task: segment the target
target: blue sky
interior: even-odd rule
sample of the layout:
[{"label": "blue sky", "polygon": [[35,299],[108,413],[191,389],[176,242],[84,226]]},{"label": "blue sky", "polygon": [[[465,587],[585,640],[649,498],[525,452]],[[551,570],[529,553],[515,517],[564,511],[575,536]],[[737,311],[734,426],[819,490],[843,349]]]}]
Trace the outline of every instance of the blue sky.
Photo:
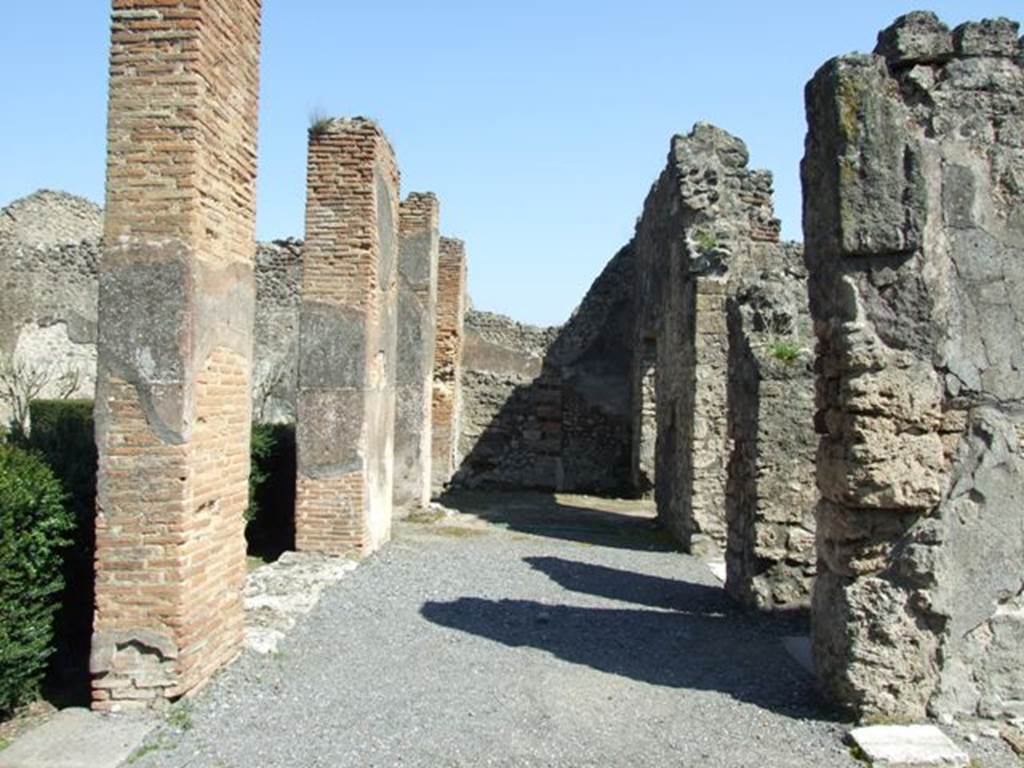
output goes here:
[{"label": "blue sky", "polygon": [[[928,5],[877,0],[744,2],[520,0],[513,2],[393,0],[386,3],[354,3],[335,0],[264,0],[258,218],[260,239],[302,235],[306,129],[311,113],[370,116],[380,121],[399,154],[403,192],[433,190],[441,197],[443,231],[468,241],[471,297],[478,308],[504,312],[527,323],[563,323],[610,256],[630,237],[645,194],[665,161],[670,137],[700,120],[713,121],[743,138],[751,149],[752,164],[775,172],[777,209],[787,238],[800,239],[799,163],[804,138],[803,86],[819,65],[835,54],[872,49],[877,31],[908,10],[928,6],[950,24],[988,16],[1024,17],[1021,0],[938,0]],[[59,188],[102,202],[109,3],[98,0],[52,0],[46,4],[11,3],[0,26],[0,71],[4,72],[0,206],[40,187]]]}]

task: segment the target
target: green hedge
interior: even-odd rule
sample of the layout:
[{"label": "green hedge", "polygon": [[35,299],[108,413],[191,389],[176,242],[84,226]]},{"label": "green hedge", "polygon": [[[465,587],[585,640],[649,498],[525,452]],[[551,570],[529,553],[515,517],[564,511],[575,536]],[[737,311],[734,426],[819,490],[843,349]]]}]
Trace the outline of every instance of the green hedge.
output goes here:
[{"label": "green hedge", "polygon": [[64,493],[59,482],[40,457],[13,445],[0,445],[0,712],[5,713],[30,700],[37,694],[53,649],[54,617],[58,607],[58,595],[63,585],[60,550],[65,546],[73,522],[64,505]]},{"label": "green hedge", "polygon": [[66,505],[74,523],[68,546],[62,552],[62,573],[66,587],[60,596],[60,607],[55,622],[57,652],[52,659],[49,682],[56,693],[71,703],[88,702],[88,663],[92,626],[94,597],[95,508],[97,459],[94,430],[93,400],[35,400],[30,403],[30,435],[24,440],[30,449],[41,455],[61,483],[66,495]]}]

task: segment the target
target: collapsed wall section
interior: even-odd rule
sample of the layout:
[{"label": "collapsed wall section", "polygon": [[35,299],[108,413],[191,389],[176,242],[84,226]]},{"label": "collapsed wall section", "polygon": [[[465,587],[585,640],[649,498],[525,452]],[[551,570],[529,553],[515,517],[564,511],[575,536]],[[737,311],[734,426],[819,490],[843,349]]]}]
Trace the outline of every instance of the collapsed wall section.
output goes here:
[{"label": "collapsed wall section", "polygon": [[1024,456],[1024,390],[1020,354],[1024,337],[1024,207],[1020,196],[1024,170],[1024,57],[1017,24],[1004,19],[965,24],[951,31],[932,14],[914,12],[881,33],[875,54],[846,56],[827,62],[806,88],[808,131],[803,177],[811,307],[818,339],[818,536],[819,573],[814,594],[813,644],[819,674],[831,698],[858,713],[910,718],[945,715],[1024,716]]},{"label": "collapsed wall section", "polygon": [[399,177],[393,151],[381,129],[369,119],[332,119],[310,128],[306,215],[300,317],[297,431],[296,545],[299,550],[362,555],[373,552],[391,537],[395,387],[397,270],[399,242]]},{"label": "collapsed wall section", "polygon": [[99,461],[96,536],[96,609],[91,661],[94,707],[107,710],[154,705],[196,689],[239,651],[244,631],[241,592],[246,570],[242,520],[248,497],[255,206],[255,174],[260,22],[260,0],[197,0],[185,11],[138,0],[113,1],[104,251],[100,262],[96,426]]},{"label": "collapsed wall section", "polygon": [[424,507],[430,502],[432,434],[431,424],[439,247],[439,208],[437,198],[431,193],[412,193],[400,205],[400,242],[398,272],[398,314],[396,376],[395,457],[394,504],[397,510]]},{"label": "collapsed wall section", "polygon": [[458,443],[460,431],[460,408],[461,398],[467,266],[464,242],[443,236],[440,240],[437,279],[435,351],[434,355],[431,420],[432,438],[431,458],[432,494],[439,494],[450,482],[458,465]]}]

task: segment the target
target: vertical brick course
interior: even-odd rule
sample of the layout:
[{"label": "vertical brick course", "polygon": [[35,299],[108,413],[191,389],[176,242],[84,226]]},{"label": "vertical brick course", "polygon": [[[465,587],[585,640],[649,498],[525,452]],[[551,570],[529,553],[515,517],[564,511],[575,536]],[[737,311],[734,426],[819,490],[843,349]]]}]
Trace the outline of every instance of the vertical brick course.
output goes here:
[{"label": "vertical brick course", "polygon": [[400,244],[398,278],[398,315],[396,377],[395,473],[394,502],[396,509],[423,507],[429,503],[431,486],[431,420],[435,335],[438,261],[439,257],[438,200],[431,193],[413,193],[400,206]]},{"label": "vertical brick course", "polygon": [[391,537],[395,385],[397,268],[399,235],[399,175],[393,152],[381,129],[373,121],[357,118],[332,120],[310,130],[303,280],[301,292],[297,437],[298,461],[296,516],[296,542],[298,549],[336,554],[367,554]]},{"label": "vertical brick course", "polygon": [[437,305],[437,326],[434,368],[432,420],[432,469],[434,494],[440,492],[451,479],[457,466],[457,448],[459,429],[460,398],[466,286],[466,259],[464,242],[451,238],[441,238],[438,272]]},{"label": "vertical brick course", "polygon": [[109,710],[155,705],[195,689],[239,651],[243,630],[241,591],[246,569],[242,518],[248,495],[252,337],[256,135],[261,4],[259,0],[193,0],[189,2],[114,0],[112,28],[105,247],[100,266],[98,369],[96,420],[100,458],[97,508],[96,599],[92,661],[94,707]]}]

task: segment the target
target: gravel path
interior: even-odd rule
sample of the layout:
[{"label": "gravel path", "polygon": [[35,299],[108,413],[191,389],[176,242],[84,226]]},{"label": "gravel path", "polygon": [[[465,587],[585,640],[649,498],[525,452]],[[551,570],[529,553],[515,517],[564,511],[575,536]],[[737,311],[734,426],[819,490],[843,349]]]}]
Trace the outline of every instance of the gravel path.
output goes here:
[{"label": "gravel path", "polygon": [[[633,504],[522,495],[462,498],[460,509],[475,512],[438,523],[400,523],[392,544],[328,590],[317,608],[281,644],[281,653],[267,658],[248,653],[192,700],[175,708],[155,750],[133,763],[142,768],[207,768],[389,766],[668,766],[759,767],[858,766],[841,743],[843,730],[816,705],[810,678],[783,652],[780,637],[807,631],[795,621],[757,619],[733,608],[703,563],[670,550]],[[582,509],[598,504],[611,513]]]}]

